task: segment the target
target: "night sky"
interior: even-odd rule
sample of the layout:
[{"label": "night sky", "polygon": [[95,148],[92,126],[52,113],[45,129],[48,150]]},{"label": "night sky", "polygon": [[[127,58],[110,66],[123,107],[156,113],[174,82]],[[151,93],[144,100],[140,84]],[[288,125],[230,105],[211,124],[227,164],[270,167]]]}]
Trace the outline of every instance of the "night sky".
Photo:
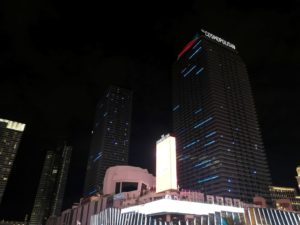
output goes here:
[{"label": "night sky", "polygon": [[93,3],[84,0],[77,4],[73,1],[36,0],[21,1],[9,0],[0,2],[0,118],[18,121],[27,124],[22,140],[0,209],[0,219],[23,220],[26,213],[30,215],[46,151],[52,149],[65,140],[74,147],[71,166],[65,197],[64,208],[70,207],[73,202],[78,202],[82,192],[94,114],[97,102],[110,84],[133,90],[134,94],[129,164],[149,169],[151,173],[155,174],[155,143],[162,135],[171,131],[171,68],[180,49],[202,28],[235,44],[248,69],[258,116],[274,185],[291,186],[296,188],[296,166],[300,164],[300,140],[299,136],[300,118],[300,56],[300,1],[287,0],[277,5],[269,2],[251,1],[251,5],[238,1],[184,1],[177,3],[170,1],[141,1],[137,4],[129,2]]}]

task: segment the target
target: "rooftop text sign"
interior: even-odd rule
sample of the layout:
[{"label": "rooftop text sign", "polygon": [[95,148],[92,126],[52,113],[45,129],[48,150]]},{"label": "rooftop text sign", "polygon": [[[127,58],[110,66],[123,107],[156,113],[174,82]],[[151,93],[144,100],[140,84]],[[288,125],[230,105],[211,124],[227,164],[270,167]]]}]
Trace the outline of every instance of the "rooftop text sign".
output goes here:
[{"label": "rooftop text sign", "polygon": [[233,49],[236,49],[235,45],[225,40],[210,33],[202,29],[201,30],[205,35],[206,36],[211,39],[221,43],[224,45]]}]

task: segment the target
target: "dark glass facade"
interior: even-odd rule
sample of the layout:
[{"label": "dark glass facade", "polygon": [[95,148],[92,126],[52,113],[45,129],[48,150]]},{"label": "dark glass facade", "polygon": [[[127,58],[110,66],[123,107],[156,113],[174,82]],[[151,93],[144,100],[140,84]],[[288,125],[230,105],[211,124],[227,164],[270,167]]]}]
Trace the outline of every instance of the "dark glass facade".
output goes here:
[{"label": "dark glass facade", "polygon": [[15,158],[22,135],[25,128],[25,124],[20,123],[4,119],[0,119],[0,205],[2,200],[2,199],[10,174]]},{"label": "dark glass facade", "polygon": [[132,92],[122,88],[111,86],[108,89],[105,95],[98,104],[95,119],[95,121],[92,132],[92,137],[88,162],[85,181],[84,196],[90,196],[97,192],[101,192],[103,184],[103,180],[107,169],[112,166],[121,165],[127,165],[128,161],[129,139],[131,123],[132,96]]},{"label": "dark glass facade", "polygon": [[47,220],[50,215],[57,216],[61,213],[63,198],[65,190],[66,183],[68,172],[71,156],[72,148],[66,145],[58,148],[57,151],[48,151],[46,155],[40,180],[30,220],[29,225],[40,225],[45,224]]},{"label": "dark glass facade", "polygon": [[246,202],[252,202],[253,197],[257,194],[269,199],[268,188],[270,184],[270,176],[260,132],[246,67],[236,50],[225,45],[224,40],[201,35],[194,38],[179,55],[178,59],[173,68],[173,131],[177,141],[178,179],[181,188],[198,189],[207,194],[227,196],[240,199]]}]

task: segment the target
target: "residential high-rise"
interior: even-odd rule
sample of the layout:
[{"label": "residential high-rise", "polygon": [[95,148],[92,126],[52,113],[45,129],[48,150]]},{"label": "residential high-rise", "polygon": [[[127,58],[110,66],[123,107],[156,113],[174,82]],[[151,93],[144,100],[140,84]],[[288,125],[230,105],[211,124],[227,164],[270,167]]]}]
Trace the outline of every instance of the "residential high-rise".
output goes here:
[{"label": "residential high-rise", "polygon": [[47,151],[40,180],[30,220],[29,225],[40,225],[45,224],[49,216],[57,216],[60,214],[62,207],[62,203],[65,190],[66,183],[70,161],[71,156],[72,148],[69,146],[64,145],[63,147],[59,147],[56,151]]},{"label": "residential high-rise", "polygon": [[131,122],[132,92],[122,88],[111,86],[108,89],[102,100],[98,103],[95,118],[95,120],[92,132],[92,137],[85,181],[84,192],[84,196],[89,196],[97,192],[101,192],[102,189],[104,176],[107,169],[112,166],[128,164],[128,159],[129,141]]},{"label": "residential high-rise", "polygon": [[202,29],[202,34],[197,36],[187,44],[179,55],[173,69],[173,129],[177,142],[178,176],[180,188],[199,189],[207,194],[227,196],[240,199],[246,202],[252,202],[253,197],[257,194],[269,199],[268,187],[270,183],[270,176],[257,118],[246,67],[244,63],[236,50],[234,45]]},{"label": "residential high-rise", "polygon": [[7,182],[11,171],[14,161],[21,139],[23,132],[25,128],[25,124],[12,121],[0,118],[0,205],[3,197]]}]

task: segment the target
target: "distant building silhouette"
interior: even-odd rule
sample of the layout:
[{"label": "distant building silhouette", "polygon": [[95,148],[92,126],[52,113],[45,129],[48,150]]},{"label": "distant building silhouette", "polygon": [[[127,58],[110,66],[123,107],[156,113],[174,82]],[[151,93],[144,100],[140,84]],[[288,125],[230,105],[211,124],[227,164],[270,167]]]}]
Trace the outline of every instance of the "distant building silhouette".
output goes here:
[{"label": "distant building silhouette", "polygon": [[25,128],[25,124],[0,118],[0,205],[2,200],[2,199],[10,174],[17,152],[21,139],[23,132]]},{"label": "distant building silhouette", "polygon": [[29,225],[41,225],[45,223],[49,216],[56,216],[60,214],[62,207],[62,203],[64,195],[67,177],[68,173],[72,150],[70,146],[65,145],[60,147],[55,151],[49,151],[47,152],[37,192],[33,208],[30,219]]},{"label": "distant building silhouette", "polygon": [[92,132],[92,137],[85,180],[84,192],[84,196],[89,196],[101,191],[103,187],[103,181],[106,170],[111,166],[128,164],[128,156],[131,122],[132,92],[122,88],[110,86],[100,102],[98,103],[95,118],[95,120]]}]

